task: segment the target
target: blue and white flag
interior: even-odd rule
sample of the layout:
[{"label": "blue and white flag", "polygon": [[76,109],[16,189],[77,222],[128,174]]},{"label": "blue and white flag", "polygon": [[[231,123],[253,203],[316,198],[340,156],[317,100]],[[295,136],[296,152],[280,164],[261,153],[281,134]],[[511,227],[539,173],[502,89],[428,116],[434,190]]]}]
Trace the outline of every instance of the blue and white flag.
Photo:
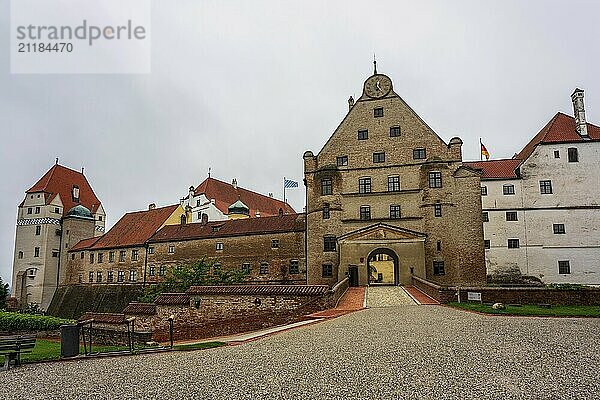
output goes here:
[{"label": "blue and white flag", "polygon": [[284,178],[284,187],[287,188],[296,188],[299,186],[297,181],[289,180]]}]

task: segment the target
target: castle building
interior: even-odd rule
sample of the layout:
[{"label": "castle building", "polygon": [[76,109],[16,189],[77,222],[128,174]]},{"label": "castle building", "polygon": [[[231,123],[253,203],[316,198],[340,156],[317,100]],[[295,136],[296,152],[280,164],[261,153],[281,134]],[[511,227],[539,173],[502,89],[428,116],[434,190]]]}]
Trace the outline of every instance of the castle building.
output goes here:
[{"label": "castle building", "polygon": [[82,239],[101,235],[104,231],[106,215],[101,203],[95,194],[83,173],[65,167],[57,163],[27,191],[24,199],[18,207],[12,284],[14,295],[22,306],[32,303],[45,310],[49,304],[60,281],[64,278],[66,271],[66,251]]},{"label": "castle building", "polygon": [[546,283],[565,283],[600,284],[600,177],[597,172],[600,161],[600,127],[586,122],[583,90],[576,89],[572,95],[574,116],[558,113],[538,132],[520,152],[510,159],[493,160],[466,163],[471,167],[482,171],[481,194],[482,199],[487,273],[502,280],[523,275],[539,278]]},{"label": "castle building", "polygon": [[411,274],[444,285],[482,284],[486,280],[484,258],[480,187],[480,174],[463,163],[461,151],[462,141],[455,136],[447,143],[426,124],[394,90],[390,77],[375,73],[364,82],[362,94],[356,102],[350,97],[348,113],[317,155],[308,150],[304,155],[304,168],[306,191],[307,246],[308,284],[322,283],[331,285],[349,275],[352,285],[379,284],[410,284]]}]

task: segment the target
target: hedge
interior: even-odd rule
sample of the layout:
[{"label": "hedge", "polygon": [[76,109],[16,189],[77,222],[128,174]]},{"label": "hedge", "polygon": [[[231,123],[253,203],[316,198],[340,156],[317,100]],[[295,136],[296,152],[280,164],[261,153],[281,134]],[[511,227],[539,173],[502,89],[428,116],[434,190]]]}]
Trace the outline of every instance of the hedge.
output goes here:
[{"label": "hedge", "polygon": [[75,321],[71,320],[47,316],[0,311],[0,331],[41,331],[54,330],[58,329],[60,325],[72,323]]}]

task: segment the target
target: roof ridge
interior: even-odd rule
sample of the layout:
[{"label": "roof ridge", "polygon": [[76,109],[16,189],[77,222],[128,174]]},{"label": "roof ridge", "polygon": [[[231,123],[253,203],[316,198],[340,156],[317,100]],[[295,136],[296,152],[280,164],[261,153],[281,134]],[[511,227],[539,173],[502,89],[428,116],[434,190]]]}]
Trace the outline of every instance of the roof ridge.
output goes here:
[{"label": "roof ridge", "polygon": [[152,209],[141,210],[133,211],[126,212],[124,215],[142,213],[152,211],[162,210],[168,208],[173,207],[177,208],[176,207],[180,205],[181,204],[173,204],[171,205],[170,205],[159,207]]}]

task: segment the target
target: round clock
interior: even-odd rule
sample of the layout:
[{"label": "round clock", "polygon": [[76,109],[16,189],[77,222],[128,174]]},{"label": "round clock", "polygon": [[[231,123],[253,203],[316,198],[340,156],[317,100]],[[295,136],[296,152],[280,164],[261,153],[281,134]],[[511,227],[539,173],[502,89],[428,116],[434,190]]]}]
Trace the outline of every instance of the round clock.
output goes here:
[{"label": "round clock", "polygon": [[368,97],[375,98],[381,98],[387,95],[391,91],[392,87],[392,83],[389,77],[385,75],[380,74],[376,74],[366,79],[364,86],[364,92]]}]

